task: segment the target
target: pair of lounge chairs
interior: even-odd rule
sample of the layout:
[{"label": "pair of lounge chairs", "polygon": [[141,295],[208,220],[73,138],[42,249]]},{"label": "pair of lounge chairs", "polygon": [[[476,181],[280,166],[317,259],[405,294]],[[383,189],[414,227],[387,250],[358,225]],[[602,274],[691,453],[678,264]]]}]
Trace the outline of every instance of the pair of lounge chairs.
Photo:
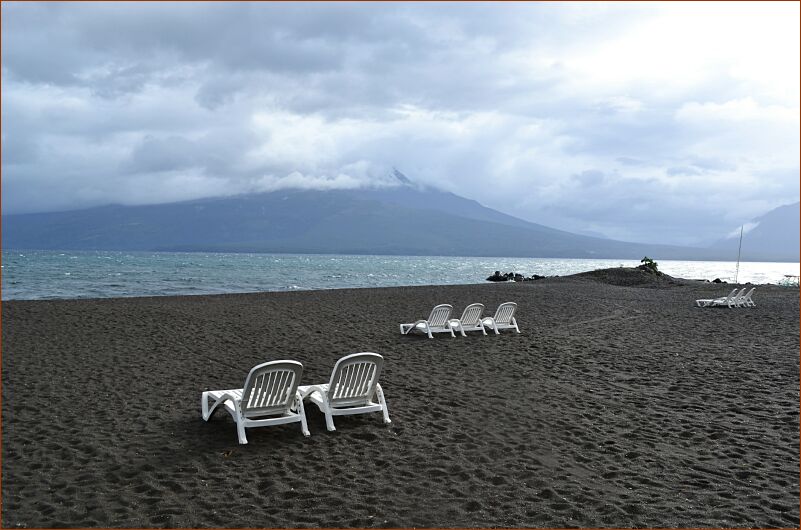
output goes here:
[{"label": "pair of lounge chairs", "polygon": [[383,357],[375,353],[366,352],[348,355],[338,360],[333,370],[329,383],[309,386],[298,386],[304,369],[300,362],[289,360],[272,361],[258,365],[250,370],[242,389],[203,391],[201,398],[202,417],[207,422],[219,404],[223,405],[236,422],[239,444],[247,444],[245,428],[300,422],[303,435],[309,436],[303,401],[307,399],[315,403],[325,416],[328,431],[336,431],[332,416],[359,414],[382,411],[385,424],[391,423],[382,389],[378,381],[383,364]]},{"label": "pair of lounge chairs", "polygon": [[696,305],[699,307],[755,307],[756,305],[752,298],[755,288],[751,288],[746,294],[747,287],[739,291],[736,287],[728,296],[714,299],[702,299],[696,300]]},{"label": "pair of lounge chairs", "polygon": [[427,319],[419,320],[413,323],[400,324],[400,333],[405,335],[415,331],[426,333],[429,338],[433,338],[433,333],[448,332],[455,338],[455,329],[465,336],[467,331],[481,331],[485,336],[487,327],[498,334],[500,329],[514,329],[517,333],[521,333],[514,317],[517,306],[513,301],[500,304],[493,317],[482,317],[485,305],[478,303],[470,304],[464,310],[461,318],[455,319],[450,318],[453,310],[452,306],[448,304],[442,304],[435,306]]}]

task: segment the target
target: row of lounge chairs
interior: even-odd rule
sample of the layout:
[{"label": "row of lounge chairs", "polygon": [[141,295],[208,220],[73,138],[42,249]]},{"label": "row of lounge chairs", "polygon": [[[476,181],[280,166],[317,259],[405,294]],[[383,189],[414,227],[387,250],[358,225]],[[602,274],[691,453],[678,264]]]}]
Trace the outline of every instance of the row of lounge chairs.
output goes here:
[{"label": "row of lounge chairs", "polygon": [[696,300],[696,305],[699,307],[727,307],[731,308],[736,307],[755,307],[756,305],[752,298],[755,288],[751,288],[746,294],[747,287],[739,291],[736,287],[728,296],[712,299],[702,299]]},{"label": "row of lounge chairs", "polygon": [[448,332],[455,338],[455,330],[459,331],[462,336],[466,336],[466,331],[481,331],[483,335],[487,335],[486,329],[488,328],[498,334],[500,329],[514,329],[517,333],[521,333],[514,317],[517,306],[513,301],[500,304],[493,317],[483,317],[484,305],[480,303],[469,304],[463,312],[461,318],[455,319],[450,317],[454,308],[449,304],[441,304],[434,307],[427,319],[422,319],[412,323],[400,324],[400,334],[407,335],[414,331],[425,333],[429,338],[433,338],[433,333]]},{"label": "row of lounge chairs", "polygon": [[301,362],[289,360],[280,360],[260,364],[251,369],[245,380],[243,388],[203,392],[201,396],[202,417],[207,422],[219,404],[223,405],[236,422],[239,444],[247,444],[245,428],[267,426],[298,422],[305,437],[309,435],[303,401],[307,399],[314,403],[324,414],[328,431],[336,431],[332,416],[382,412],[385,424],[391,423],[383,393],[378,380],[383,364],[383,357],[377,353],[365,352],[348,355],[338,360],[328,383],[308,386],[299,386],[303,370]]}]

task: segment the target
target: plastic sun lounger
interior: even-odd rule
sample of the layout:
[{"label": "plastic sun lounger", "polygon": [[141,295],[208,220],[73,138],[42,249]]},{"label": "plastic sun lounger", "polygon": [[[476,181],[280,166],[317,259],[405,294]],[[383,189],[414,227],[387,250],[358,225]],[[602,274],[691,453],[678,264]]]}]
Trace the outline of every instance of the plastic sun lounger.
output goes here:
[{"label": "plastic sun lounger", "polygon": [[404,324],[400,324],[400,333],[406,335],[415,330],[423,332],[427,334],[429,338],[433,338],[433,333],[449,332],[453,338],[455,335],[449,320],[453,309],[451,305],[447,304],[440,304],[433,308],[428,318],[424,320],[419,320],[413,323]]},{"label": "plastic sun lounger", "polygon": [[457,319],[450,319],[450,327],[459,331],[463,337],[466,336],[465,331],[481,331],[483,335],[487,335],[486,330],[482,321],[482,314],[484,309],[484,305],[480,303],[475,303],[467,306],[463,312],[461,318]]},{"label": "plastic sun lounger", "polygon": [[733,301],[734,306],[737,307],[743,307],[745,304],[745,295],[747,288],[743,288],[735,297]]},{"label": "plastic sun lounger", "polygon": [[517,333],[521,333],[514,317],[517,306],[517,304],[513,302],[506,302],[499,305],[494,316],[492,317],[487,317],[483,319],[483,325],[490,329],[494,330],[495,334],[499,334],[499,329],[514,329]]},{"label": "plastic sun lounger", "polygon": [[738,289],[736,288],[727,296],[714,299],[702,299],[696,300],[696,305],[699,307],[719,307],[723,306],[732,307],[736,307],[736,301]]},{"label": "plastic sun lounger", "polygon": [[203,392],[201,397],[202,417],[207,422],[219,404],[223,404],[235,421],[240,444],[248,444],[245,429],[254,427],[269,426],[296,422],[300,422],[303,435],[309,436],[303,402],[297,387],[304,367],[298,361],[280,360],[260,364],[250,370],[242,389],[207,391]]},{"label": "plastic sun lounger", "polygon": [[365,352],[348,355],[337,361],[328,384],[301,386],[298,390],[303,399],[310,399],[325,415],[327,431],[336,431],[332,416],[361,414],[382,411],[385,425],[391,423],[383,392],[378,380],[383,364],[383,357],[377,353]]}]

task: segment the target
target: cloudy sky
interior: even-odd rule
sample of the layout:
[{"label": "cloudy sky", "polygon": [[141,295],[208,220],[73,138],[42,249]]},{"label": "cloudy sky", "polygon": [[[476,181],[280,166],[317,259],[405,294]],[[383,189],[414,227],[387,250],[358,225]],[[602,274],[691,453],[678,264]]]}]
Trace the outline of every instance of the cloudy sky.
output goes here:
[{"label": "cloudy sky", "polygon": [[525,219],[568,230],[626,240],[701,245],[735,229],[740,223],[799,197],[799,3],[467,3],[285,3],[2,3],[2,213],[68,210],[110,203],[145,204],[295,187],[331,188],[385,185],[393,166],[418,183],[448,190]]}]

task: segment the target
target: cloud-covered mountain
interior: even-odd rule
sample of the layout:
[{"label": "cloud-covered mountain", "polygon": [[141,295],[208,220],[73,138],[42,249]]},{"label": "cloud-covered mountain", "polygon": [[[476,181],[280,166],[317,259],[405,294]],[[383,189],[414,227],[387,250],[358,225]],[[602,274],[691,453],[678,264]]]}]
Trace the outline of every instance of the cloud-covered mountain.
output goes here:
[{"label": "cloud-covered mountain", "polygon": [[[741,260],[746,261],[799,261],[799,248],[801,237],[801,220],[800,209],[801,203],[796,203],[782,206],[772,210],[746,224],[742,239]],[[731,260],[736,259],[739,242],[739,229],[715,244],[714,248],[726,252]]]},{"label": "cloud-covered mountain", "polygon": [[631,243],[578,235],[518,219],[448,192],[412,185],[401,173],[395,173],[399,185],[394,187],[344,190],[285,190],[232,197],[143,206],[107,206],[68,212],[11,215],[3,217],[3,247],[8,248],[192,251],[445,255],[610,258],[638,259],[645,255],[666,259],[712,259],[729,256],[717,250]]}]

